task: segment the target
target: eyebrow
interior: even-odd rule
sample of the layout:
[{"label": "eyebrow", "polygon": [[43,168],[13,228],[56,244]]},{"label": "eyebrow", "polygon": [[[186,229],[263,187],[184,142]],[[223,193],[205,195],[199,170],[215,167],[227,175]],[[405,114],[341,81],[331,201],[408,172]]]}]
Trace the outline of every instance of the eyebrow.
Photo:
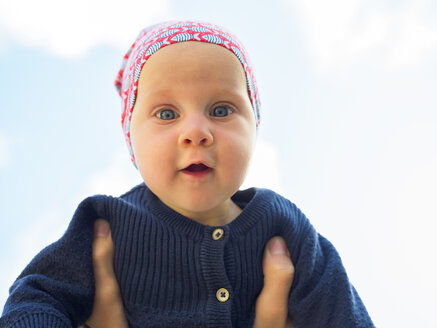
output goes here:
[{"label": "eyebrow", "polygon": [[[215,96],[219,97],[224,96],[238,97],[247,96],[245,95],[249,93],[247,89],[244,91],[248,92],[243,94],[239,91],[237,91],[233,88],[222,88],[218,89],[218,88],[213,91]],[[152,97],[166,97],[170,94],[174,92],[174,88],[164,88],[153,91],[149,90],[148,90],[143,93],[142,96],[147,98]]]}]

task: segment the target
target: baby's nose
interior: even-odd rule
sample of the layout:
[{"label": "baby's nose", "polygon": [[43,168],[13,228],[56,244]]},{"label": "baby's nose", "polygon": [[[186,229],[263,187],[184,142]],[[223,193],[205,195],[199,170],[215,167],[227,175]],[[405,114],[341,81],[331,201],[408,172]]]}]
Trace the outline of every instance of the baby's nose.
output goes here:
[{"label": "baby's nose", "polygon": [[179,144],[185,146],[189,145],[198,146],[202,145],[203,146],[210,146],[213,142],[213,136],[209,124],[206,119],[200,118],[193,118],[188,120],[184,126],[182,131],[179,137]]}]

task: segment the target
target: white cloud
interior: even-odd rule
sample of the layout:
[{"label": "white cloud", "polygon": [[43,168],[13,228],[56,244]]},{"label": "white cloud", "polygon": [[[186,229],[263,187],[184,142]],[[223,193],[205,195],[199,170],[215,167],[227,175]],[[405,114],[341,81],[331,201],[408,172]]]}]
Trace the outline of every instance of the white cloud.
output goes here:
[{"label": "white cloud", "polygon": [[392,68],[415,67],[428,57],[431,57],[437,51],[437,10],[432,10],[430,1],[422,0],[420,1],[412,1],[401,11],[393,16],[393,21],[399,30],[396,34],[396,38],[388,57],[388,63]]},{"label": "white cloud", "polygon": [[91,47],[102,44],[107,44],[127,48],[136,36],[140,29],[158,20],[162,20],[169,12],[169,0],[156,1],[150,0],[127,0],[123,2],[112,0],[84,0],[70,1],[44,0],[37,1],[25,0],[16,0],[14,1],[0,1],[0,29],[4,29],[14,38],[27,45],[46,48],[51,52],[58,55],[73,57],[84,53]]},{"label": "white cloud", "polygon": [[285,196],[285,191],[281,184],[280,169],[279,163],[280,161],[279,151],[271,144],[258,138],[248,174],[241,188],[242,189],[253,187],[258,187],[271,189]]},{"label": "white cloud", "polygon": [[318,68],[322,70],[347,66],[362,59],[370,53],[382,51],[382,61],[384,65],[394,68],[410,67],[420,65],[425,58],[430,58],[437,50],[437,13],[430,0],[413,0],[402,2],[396,9],[388,1],[338,0],[327,1],[319,0],[310,1],[302,0],[283,0],[293,5],[300,13],[305,29],[308,44]]},{"label": "white cloud", "polygon": [[7,139],[4,135],[0,133],[0,168],[2,168],[7,167],[10,161],[10,154],[9,147],[9,143]]},{"label": "white cloud", "polygon": [[[142,182],[142,179],[139,173],[130,162],[128,152],[120,150],[114,156],[112,160],[106,168],[100,170],[88,179],[84,188],[84,193],[85,197],[94,194],[108,194],[118,196],[126,192],[136,185]],[[82,200],[84,197],[79,198]]]}]

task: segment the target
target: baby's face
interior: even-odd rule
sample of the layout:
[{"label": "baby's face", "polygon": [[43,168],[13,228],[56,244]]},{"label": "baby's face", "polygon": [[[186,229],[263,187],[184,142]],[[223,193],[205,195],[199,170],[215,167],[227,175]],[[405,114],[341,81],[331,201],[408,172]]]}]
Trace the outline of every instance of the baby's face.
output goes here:
[{"label": "baby's face", "polygon": [[142,70],[139,82],[139,87],[130,127],[131,139],[137,166],[146,184],[151,190],[165,204],[183,215],[202,222],[210,222],[214,218],[223,218],[230,215],[233,204],[230,198],[240,187],[245,177],[253,150],[256,130],[255,119],[247,89],[244,71],[238,59],[228,50],[220,46],[201,42],[192,41],[178,43],[162,48],[149,58]]}]

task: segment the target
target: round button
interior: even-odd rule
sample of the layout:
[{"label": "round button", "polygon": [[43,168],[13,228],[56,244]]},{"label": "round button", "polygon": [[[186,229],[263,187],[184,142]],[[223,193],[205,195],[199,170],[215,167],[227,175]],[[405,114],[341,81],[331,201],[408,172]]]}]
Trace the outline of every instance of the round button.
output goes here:
[{"label": "round button", "polygon": [[214,240],[218,240],[223,236],[224,232],[224,230],[220,228],[216,228],[212,234],[213,241]]},{"label": "round button", "polygon": [[229,298],[229,294],[228,290],[224,288],[220,288],[217,292],[216,295],[217,299],[221,302],[226,302]]}]

